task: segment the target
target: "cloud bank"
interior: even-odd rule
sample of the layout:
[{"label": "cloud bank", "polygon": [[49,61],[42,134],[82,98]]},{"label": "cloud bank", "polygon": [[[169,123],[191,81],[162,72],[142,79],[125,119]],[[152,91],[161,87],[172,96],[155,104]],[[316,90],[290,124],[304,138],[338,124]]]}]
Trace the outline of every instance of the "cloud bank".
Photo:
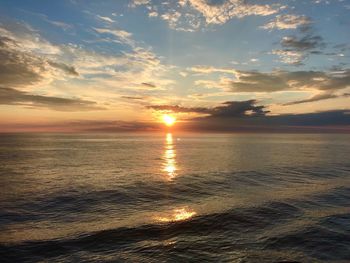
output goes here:
[{"label": "cloud bank", "polygon": [[103,107],[98,106],[96,102],[78,99],[57,97],[31,94],[27,92],[21,91],[11,88],[0,87],[0,105],[18,105],[25,106],[29,108],[46,108],[58,111],[84,111],[103,110]]}]

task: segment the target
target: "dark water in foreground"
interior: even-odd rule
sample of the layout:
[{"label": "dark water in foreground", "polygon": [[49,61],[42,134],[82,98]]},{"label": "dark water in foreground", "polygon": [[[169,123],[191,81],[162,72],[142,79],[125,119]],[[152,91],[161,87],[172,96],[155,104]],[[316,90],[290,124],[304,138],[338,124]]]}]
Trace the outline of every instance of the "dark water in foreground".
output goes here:
[{"label": "dark water in foreground", "polygon": [[350,262],[350,135],[342,135],[166,135],[148,136],[132,135],[0,135],[0,228],[0,262],[245,262]]}]

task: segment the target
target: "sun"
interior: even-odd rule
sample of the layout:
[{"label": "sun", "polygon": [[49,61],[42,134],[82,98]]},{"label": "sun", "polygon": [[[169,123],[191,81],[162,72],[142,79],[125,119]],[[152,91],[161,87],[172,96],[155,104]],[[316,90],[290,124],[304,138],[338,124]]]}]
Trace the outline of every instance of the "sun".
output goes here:
[{"label": "sun", "polygon": [[176,118],[173,116],[168,114],[164,114],[162,117],[162,119],[165,124],[165,125],[169,127],[174,125],[176,121]]}]

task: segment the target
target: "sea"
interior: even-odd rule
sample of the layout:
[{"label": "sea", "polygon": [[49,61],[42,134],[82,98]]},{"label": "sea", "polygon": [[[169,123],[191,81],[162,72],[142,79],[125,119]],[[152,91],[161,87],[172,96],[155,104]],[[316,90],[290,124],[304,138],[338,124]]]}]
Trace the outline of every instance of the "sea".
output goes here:
[{"label": "sea", "polygon": [[0,262],[241,262],[350,262],[350,134],[182,134],[174,132],[155,134],[130,134],[125,133],[77,134],[0,134]]}]

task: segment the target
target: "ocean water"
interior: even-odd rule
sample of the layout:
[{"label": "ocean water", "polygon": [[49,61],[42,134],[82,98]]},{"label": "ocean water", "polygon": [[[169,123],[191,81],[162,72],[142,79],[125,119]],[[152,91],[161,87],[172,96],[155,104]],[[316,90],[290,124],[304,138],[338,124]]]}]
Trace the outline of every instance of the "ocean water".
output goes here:
[{"label": "ocean water", "polygon": [[109,134],[0,134],[0,262],[350,262],[350,135],[323,134],[276,134],[186,135],[171,133],[154,135]]}]

